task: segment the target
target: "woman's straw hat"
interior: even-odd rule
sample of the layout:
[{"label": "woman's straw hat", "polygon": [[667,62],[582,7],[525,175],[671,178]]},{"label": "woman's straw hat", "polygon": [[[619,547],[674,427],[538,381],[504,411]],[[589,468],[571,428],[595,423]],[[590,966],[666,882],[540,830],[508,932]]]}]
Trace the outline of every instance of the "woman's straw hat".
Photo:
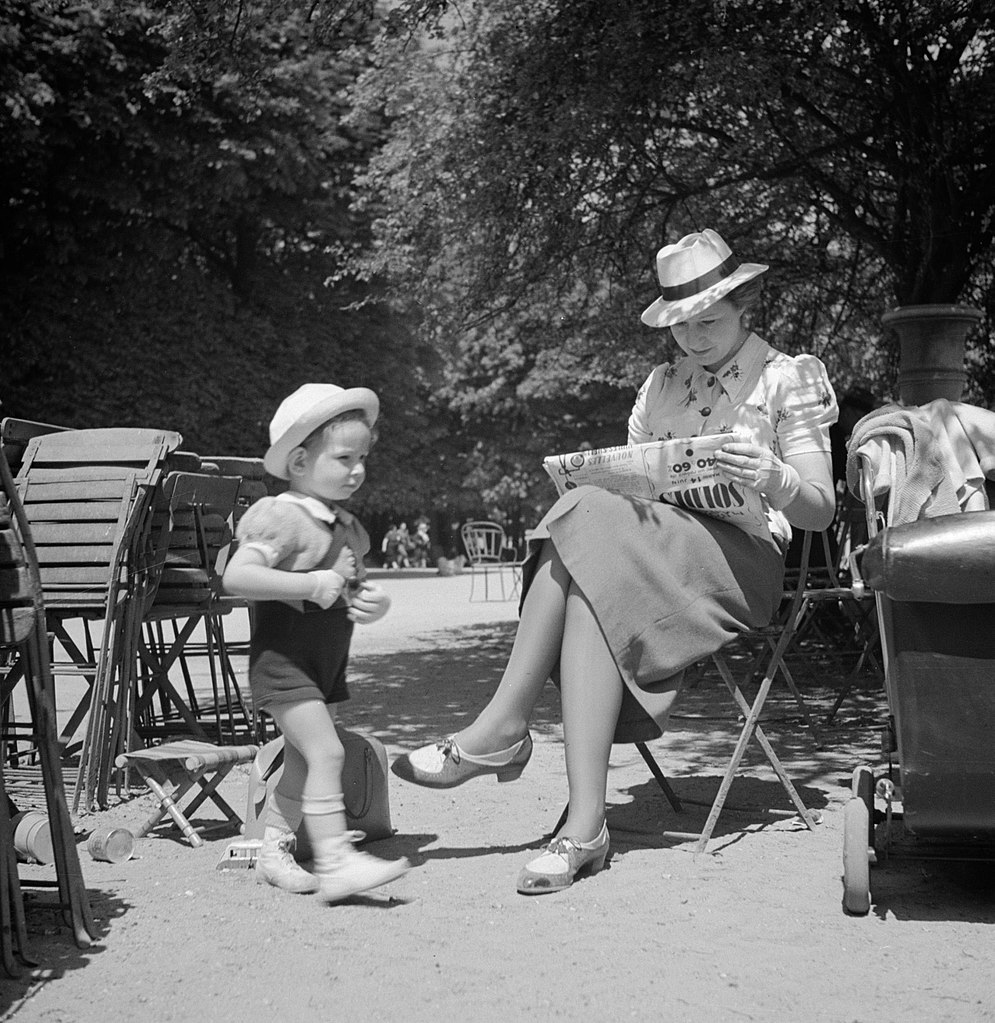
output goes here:
[{"label": "woman's straw hat", "polygon": [[289,479],[287,464],[290,452],[327,421],[346,411],[361,410],[367,414],[369,425],[373,425],[379,414],[379,399],[373,391],[364,387],[346,389],[332,384],[309,383],[301,386],[280,404],[270,424],[270,446],[264,457],[264,467],[271,475],[283,479]]},{"label": "woman's straw hat", "polygon": [[687,235],[674,244],[662,247],[655,258],[662,295],[642,313],[641,321],[652,327],[665,327],[685,320],[699,313],[723,297],[736,287],[760,275],[768,269],[767,265],[739,262],[717,232],[707,229]]}]

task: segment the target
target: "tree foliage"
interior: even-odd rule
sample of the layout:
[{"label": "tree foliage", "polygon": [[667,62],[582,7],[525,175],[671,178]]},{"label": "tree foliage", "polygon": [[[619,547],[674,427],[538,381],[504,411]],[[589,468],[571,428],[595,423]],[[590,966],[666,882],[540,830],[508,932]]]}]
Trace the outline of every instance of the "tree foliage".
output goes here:
[{"label": "tree foliage", "polygon": [[0,303],[3,413],[78,426],[153,424],[180,430],[186,446],[199,452],[262,454],[269,418],[282,396],[309,378],[370,385],[381,394],[385,416],[365,501],[389,509],[428,506],[450,483],[439,456],[449,447],[447,411],[432,411],[434,356],[387,307],[370,303],[378,282],[358,282],[345,271],[343,254],[361,244],[369,225],[351,209],[354,177],[385,130],[381,115],[352,116],[347,88],[364,68],[375,23],[371,4],[282,2],[87,0],[71,5],[55,0],[1,0],[0,5],[0,130],[3,134],[0,234],[5,288]]},{"label": "tree foliage", "polygon": [[[854,381],[869,382],[885,397],[893,381],[895,354],[880,337],[879,315],[893,303],[991,301],[995,60],[991,45],[995,8],[979,0],[685,0],[661,4],[658,0],[491,0],[473,5],[449,4],[427,38],[399,32],[381,43],[376,68],[359,81],[359,109],[385,109],[391,133],[361,179],[364,200],[377,210],[372,244],[363,259],[367,273],[390,273],[398,301],[419,306],[423,328],[447,361],[448,399],[472,432],[495,486],[509,486],[525,462],[559,444],[620,440],[634,388],[668,349],[660,333],[640,326],[637,314],[656,296],[652,260],[657,247],[703,225],[717,227],[742,257],[771,264],[766,298],[754,324],[780,348],[822,355],[841,390]],[[498,439],[485,434],[496,416],[508,430]]]},{"label": "tree foliage", "polygon": [[[384,418],[366,502],[399,514],[439,504],[530,518],[550,494],[536,467],[550,448],[620,441],[635,386],[668,351],[665,337],[640,325],[637,313],[655,297],[652,257],[658,246],[700,226],[717,226],[742,256],[771,263],[770,284],[754,325],[781,348],[821,354],[840,388],[860,378],[887,394],[894,355],[879,339],[879,314],[894,301],[969,301],[992,308],[993,8],[982,0],[482,0],[396,0],[383,8],[368,0],[0,0],[0,260],[6,285],[0,297],[0,394],[7,414],[84,426],[152,422],[180,430],[191,448],[247,454],[263,450],[268,419],[278,400],[306,378],[365,383],[382,393]],[[995,368],[985,347],[974,346],[970,365],[975,396],[995,396]]]}]

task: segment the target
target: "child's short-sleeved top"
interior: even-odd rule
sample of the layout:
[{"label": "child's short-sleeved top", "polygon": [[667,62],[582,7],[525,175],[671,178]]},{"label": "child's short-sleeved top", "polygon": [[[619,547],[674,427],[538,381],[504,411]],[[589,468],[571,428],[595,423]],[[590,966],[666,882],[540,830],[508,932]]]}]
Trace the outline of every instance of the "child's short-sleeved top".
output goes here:
[{"label": "child's short-sleeved top", "polygon": [[[830,451],[829,427],[838,417],[836,398],[822,361],[811,355],[789,356],[774,349],[753,332],[731,362],[714,374],[686,356],[656,367],[640,388],[628,423],[629,444],[708,434],[729,433],[747,441],[769,447],[778,458],[805,453]],[[767,518],[772,535],[787,543],[792,533],[784,514],[767,507]]]},{"label": "child's short-sleeved top", "polygon": [[[287,571],[303,571],[332,568],[343,547],[348,546],[355,556],[357,579],[362,580],[366,574],[364,560],[370,549],[369,535],[356,517],[348,511],[336,505],[327,505],[317,499],[288,491],[276,496],[261,498],[248,509],[240,520],[236,532],[240,547],[260,551],[268,566]],[[347,605],[346,599],[340,596],[334,607]],[[290,605],[301,609],[304,602],[286,601]]]}]

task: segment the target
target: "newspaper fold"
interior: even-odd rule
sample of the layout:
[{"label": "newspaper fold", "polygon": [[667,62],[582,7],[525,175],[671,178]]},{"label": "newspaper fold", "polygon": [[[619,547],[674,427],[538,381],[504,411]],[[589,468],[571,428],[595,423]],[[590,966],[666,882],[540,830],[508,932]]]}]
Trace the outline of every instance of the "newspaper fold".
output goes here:
[{"label": "newspaper fold", "polygon": [[593,485],[616,493],[661,501],[731,522],[750,534],[770,541],[771,537],[760,495],[728,480],[717,470],[714,454],[717,449],[737,438],[729,433],[700,436],[597,449],[547,456],[543,461],[543,467],[561,495],[581,485]]}]

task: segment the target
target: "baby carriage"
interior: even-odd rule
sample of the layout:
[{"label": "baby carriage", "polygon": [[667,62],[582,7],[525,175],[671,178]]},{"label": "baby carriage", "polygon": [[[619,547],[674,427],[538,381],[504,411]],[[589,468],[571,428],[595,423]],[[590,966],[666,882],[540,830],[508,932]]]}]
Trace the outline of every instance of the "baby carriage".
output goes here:
[{"label": "baby carriage", "polygon": [[985,510],[940,515],[903,523],[895,522],[889,493],[882,502],[889,515],[875,508],[875,494],[882,491],[880,466],[863,457],[859,460],[861,496],[868,510],[869,543],[851,556],[856,592],[874,592],[882,640],[888,719],[884,734],[885,770],[860,765],[853,772],[851,797],[845,807],[843,863],[844,907],[851,914],[866,914],[871,906],[870,867],[891,857],[995,859],[995,511]]}]

